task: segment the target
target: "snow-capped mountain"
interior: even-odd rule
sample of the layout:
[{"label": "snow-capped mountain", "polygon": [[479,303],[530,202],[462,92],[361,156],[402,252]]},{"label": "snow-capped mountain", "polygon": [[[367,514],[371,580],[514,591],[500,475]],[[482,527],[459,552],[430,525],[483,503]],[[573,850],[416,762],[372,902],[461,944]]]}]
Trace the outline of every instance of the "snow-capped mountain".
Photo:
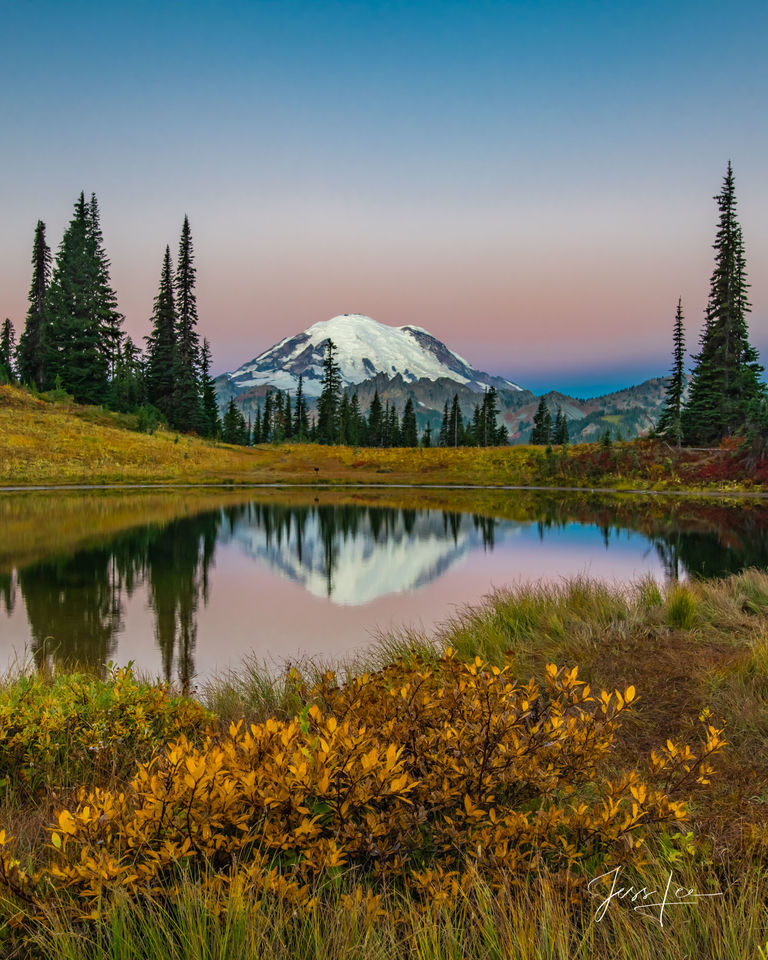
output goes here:
[{"label": "snow-capped mountain", "polygon": [[313,325],[303,332],[283,340],[233,372],[217,377],[217,390],[221,401],[259,387],[270,387],[295,392],[301,374],[305,394],[310,398],[319,396],[321,389],[322,367],[327,342],[330,338],[337,347],[336,358],[344,386],[359,384],[381,373],[392,379],[399,373],[407,384],[423,379],[433,381],[446,378],[480,393],[491,385],[504,390],[521,390],[516,383],[479,371],[423,328],[411,325],[392,327],[360,314],[345,314]]}]

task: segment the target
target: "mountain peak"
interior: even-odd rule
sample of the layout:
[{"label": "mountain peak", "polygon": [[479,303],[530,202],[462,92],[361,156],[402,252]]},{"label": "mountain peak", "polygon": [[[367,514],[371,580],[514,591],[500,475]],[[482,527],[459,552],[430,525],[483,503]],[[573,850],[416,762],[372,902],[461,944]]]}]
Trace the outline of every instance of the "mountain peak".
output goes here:
[{"label": "mountain peak", "polygon": [[422,379],[435,381],[441,378],[448,378],[479,392],[492,385],[505,389],[520,390],[517,385],[477,370],[422,327],[411,325],[393,327],[379,322],[364,314],[344,314],[313,324],[301,333],[283,340],[232,373],[225,375],[229,386],[239,392],[262,386],[295,391],[300,374],[304,379],[304,390],[308,397],[318,396],[321,388],[322,364],[328,339],[332,340],[337,348],[336,358],[344,386],[359,384],[382,372],[391,378],[399,373],[407,384]]}]

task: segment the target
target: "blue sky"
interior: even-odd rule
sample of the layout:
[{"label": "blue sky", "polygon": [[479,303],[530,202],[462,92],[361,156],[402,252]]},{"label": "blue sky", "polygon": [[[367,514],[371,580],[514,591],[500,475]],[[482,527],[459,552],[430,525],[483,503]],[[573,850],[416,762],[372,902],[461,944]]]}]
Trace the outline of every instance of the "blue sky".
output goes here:
[{"label": "blue sky", "polygon": [[761,3],[334,3],[161,3],[4,3],[0,66],[3,167],[0,233],[0,313],[23,324],[34,223],[42,217],[55,248],[80,190],[96,191],[126,329],[139,341],[146,334],[164,246],[175,248],[183,215],[189,213],[197,255],[201,333],[212,341],[216,370],[229,369],[283,337],[338,313],[363,312],[389,324],[419,323],[477,365],[532,387],[599,392],[667,371],[675,304],[683,295],[691,350],[695,349],[711,272],[716,194],[729,157],[734,163],[753,299],[752,336],[761,351],[768,351],[767,61],[768,5]]}]

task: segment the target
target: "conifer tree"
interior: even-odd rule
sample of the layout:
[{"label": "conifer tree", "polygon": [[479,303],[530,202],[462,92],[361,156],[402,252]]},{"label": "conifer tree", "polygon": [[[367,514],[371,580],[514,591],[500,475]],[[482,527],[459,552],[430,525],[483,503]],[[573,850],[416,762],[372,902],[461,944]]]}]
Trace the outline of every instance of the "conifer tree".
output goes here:
[{"label": "conifer tree", "polygon": [[204,338],[201,353],[201,366],[200,379],[202,391],[201,400],[204,427],[203,436],[214,438],[220,433],[221,427],[213,379],[210,375],[211,357],[210,346],[208,340]]},{"label": "conifer tree", "polygon": [[14,367],[15,341],[15,334],[13,326],[9,318],[6,318],[0,330],[0,383],[15,383],[16,379]]},{"label": "conifer tree", "polygon": [[75,205],[75,213],[64,235],[58,251],[52,278],[47,291],[45,308],[50,327],[45,360],[46,366],[45,382],[48,387],[56,380],[81,403],[100,404],[106,399],[108,386],[108,359],[102,345],[103,327],[101,271],[90,223],[90,211],[82,192]]},{"label": "conifer tree", "polygon": [[48,327],[48,320],[46,312],[46,295],[51,277],[51,253],[45,238],[46,227],[44,221],[38,220],[35,231],[32,256],[33,274],[29,295],[29,303],[24,330],[20,336],[17,351],[18,376],[21,382],[32,385],[41,390],[46,386],[45,360],[47,351]]},{"label": "conifer tree", "polygon": [[175,396],[176,348],[176,334],[177,320],[174,291],[173,272],[170,249],[166,246],[163,262],[158,293],[155,299],[152,319],[153,325],[151,334],[147,337],[146,389],[148,402],[155,406],[169,422],[174,422],[173,407]]},{"label": "conifer tree", "polygon": [[552,433],[552,443],[563,446],[567,446],[569,439],[569,434],[567,420],[561,406],[558,405],[554,426]]},{"label": "conifer tree", "polygon": [[403,415],[401,433],[401,443],[403,447],[418,447],[418,430],[413,399],[410,395],[406,402]]},{"label": "conifer tree", "polygon": [[743,429],[749,412],[765,393],[760,377],[763,369],[759,364],[756,349],[749,343],[746,317],[751,308],[747,296],[746,265],[742,232],[736,216],[736,202],[733,170],[729,161],[721,192],[715,197],[720,215],[714,247],[715,259],[699,352],[692,375],[688,399],[682,414],[681,423],[683,442],[687,445],[712,444]]},{"label": "conifer tree", "polygon": [[261,404],[257,404],[252,431],[252,438],[251,443],[255,446],[262,442],[261,436],[262,422]]},{"label": "conifer tree", "polygon": [[246,445],[250,439],[246,422],[243,415],[234,402],[234,398],[230,398],[222,422],[222,438],[223,442],[233,444]]},{"label": "conifer tree", "polygon": [[145,400],[144,364],[140,353],[130,337],[124,336],[118,346],[114,366],[114,372],[110,385],[110,402],[116,410],[129,411],[138,408]]},{"label": "conifer tree", "polygon": [[286,391],[284,411],[284,439],[289,440],[293,438],[294,425],[292,407],[290,395],[290,391]]},{"label": "conifer tree", "polygon": [[338,443],[345,445],[349,444],[349,439],[351,415],[351,406],[349,398],[346,392],[342,394],[339,406],[338,423]]},{"label": "conifer tree", "polygon": [[389,447],[399,447],[401,444],[401,435],[399,418],[394,402],[389,409],[387,421],[387,438]]},{"label": "conifer tree", "polygon": [[329,337],[326,346],[326,351],[323,363],[322,385],[321,392],[318,402],[317,427],[317,442],[329,444],[338,442],[339,412],[341,389],[341,381],[339,369],[334,356],[336,346]]},{"label": "conifer tree", "polygon": [[448,426],[448,445],[452,447],[457,447],[463,444],[464,438],[464,427],[458,399],[458,394],[455,394],[453,399]]},{"label": "conifer tree", "polygon": [[441,447],[445,447],[449,446],[449,436],[450,418],[447,398],[446,398],[439,434],[438,445]]},{"label": "conifer tree", "polygon": [[121,329],[124,318],[118,309],[117,295],[111,285],[110,274],[110,261],[105,251],[98,202],[93,192],[87,210],[87,229],[95,265],[94,292],[93,291],[95,317],[99,330],[100,345],[110,378],[114,377],[116,361],[124,334]]},{"label": "conifer tree", "polygon": [[683,393],[685,385],[684,359],[685,351],[684,318],[681,297],[678,302],[673,335],[673,365],[665,396],[656,429],[657,434],[675,445],[680,446],[682,442],[682,425]]},{"label": "conifer tree", "polygon": [[357,446],[363,444],[365,439],[365,424],[360,409],[358,394],[355,391],[350,402],[350,417],[348,441],[350,445]]},{"label": "conifer tree", "polygon": [[431,424],[427,422],[425,430],[423,434],[421,443],[424,448],[430,448],[432,445],[432,431]]},{"label": "conifer tree", "polygon": [[293,433],[297,440],[304,441],[308,439],[309,433],[309,427],[307,406],[303,391],[303,376],[300,374],[297,388],[294,421],[294,428]]},{"label": "conifer tree", "polygon": [[264,411],[262,422],[261,435],[261,443],[269,443],[273,438],[273,399],[272,392],[268,391],[265,396]]},{"label": "conifer tree", "polygon": [[382,447],[384,438],[384,420],[381,402],[376,389],[374,395],[369,411],[368,424],[368,445],[372,447]]},{"label": "conifer tree", "polygon": [[499,437],[497,425],[497,419],[499,411],[498,404],[498,394],[495,387],[491,386],[484,394],[482,423],[483,435],[481,442],[483,446],[496,445]]},{"label": "conifer tree", "polygon": [[191,232],[188,218],[185,214],[181,233],[175,283],[177,319],[174,379],[174,399],[172,413],[172,423],[178,429],[203,433],[205,427],[200,399],[200,349],[197,331],[198,316],[195,289],[196,282]]},{"label": "conifer tree", "polygon": [[533,422],[533,428],[531,432],[530,440],[531,444],[544,445],[550,444],[552,432],[552,421],[551,414],[547,405],[545,398],[541,397]]}]

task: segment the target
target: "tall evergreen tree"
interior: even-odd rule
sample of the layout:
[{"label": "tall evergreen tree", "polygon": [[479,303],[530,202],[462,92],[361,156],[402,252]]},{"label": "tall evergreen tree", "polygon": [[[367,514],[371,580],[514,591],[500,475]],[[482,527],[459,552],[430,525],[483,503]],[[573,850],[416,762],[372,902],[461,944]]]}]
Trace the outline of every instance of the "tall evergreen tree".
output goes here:
[{"label": "tall evergreen tree", "polygon": [[497,425],[497,419],[499,411],[498,404],[498,394],[495,387],[491,386],[485,393],[483,403],[483,414],[482,423],[483,433],[482,446],[496,445],[499,437]]},{"label": "tall evergreen tree", "polygon": [[569,443],[569,433],[567,419],[563,411],[561,406],[558,405],[554,426],[552,432],[551,442],[558,445],[565,446]]},{"label": "tall evergreen tree", "polygon": [[265,398],[264,409],[261,432],[261,443],[269,443],[273,438],[273,396],[271,391],[267,391]]},{"label": "tall evergreen tree", "polygon": [[455,394],[452,403],[448,426],[448,446],[457,447],[463,444],[464,440],[464,427],[458,399],[458,394]]},{"label": "tall evergreen tree", "polygon": [[140,352],[129,336],[124,336],[117,348],[117,356],[115,360],[114,371],[110,384],[110,403],[114,409],[122,411],[130,411],[140,406],[145,400],[144,366]]},{"label": "tall evergreen tree", "polygon": [[151,334],[146,339],[147,344],[146,387],[148,401],[156,407],[166,418],[169,422],[173,422],[173,407],[175,395],[176,349],[176,331],[177,321],[174,291],[173,272],[170,249],[166,246],[161,273],[158,293],[155,299],[152,320],[153,325]]},{"label": "tall evergreen tree", "polygon": [[230,398],[222,420],[222,440],[226,443],[242,445],[247,445],[251,439],[245,419],[242,413],[236,405],[233,398]]},{"label": "tall evergreen tree", "polygon": [[427,422],[425,430],[422,437],[422,446],[425,448],[430,448],[432,445],[432,431],[431,424]]},{"label": "tall evergreen tree", "polygon": [[64,235],[58,251],[52,279],[47,291],[45,309],[50,325],[50,335],[46,352],[46,386],[52,385],[55,379],[81,403],[100,404],[106,399],[109,373],[107,356],[102,345],[103,325],[101,270],[97,255],[96,242],[91,229],[89,207],[82,192],[75,205],[75,213]]},{"label": "tall evergreen tree", "polygon": [[446,398],[444,405],[444,409],[439,434],[438,445],[441,447],[449,447],[449,439],[450,419],[448,403]]},{"label": "tall evergreen tree", "polygon": [[544,397],[541,397],[533,422],[533,428],[531,432],[530,441],[532,444],[543,445],[551,444],[552,434],[552,419],[548,406]]},{"label": "tall evergreen tree", "polygon": [[15,334],[13,326],[9,318],[6,318],[0,330],[0,383],[6,382],[11,383],[16,383],[16,378],[14,367],[15,343]]},{"label": "tall evergreen tree", "polygon": [[733,170],[729,161],[721,192],[715,197],[720,215],[714,247],[715,261],[700,348],[692,375],[688,400],[682,412],[681,425],[683,442],[687,445],[711,444],[744,428],[749,412],[765,393],[760,377],[763,369],[759,364],[757,352],[749,342],[746,317],[751,308],[747,296],[746,265],[742,232],[736,216],[736,202]]},{"label": "tall evergreen tree", "polygon": [[208,340],[204,338],[201,353],[201,359],[200,378],[202,391],[201,402],[204,425],[204,436],[215,438],[220,433],[221,427],[213,379],[210,375],[211,357],[210,346]]},{"label": "tall evergreen tree", "polygon": [[389,410],[387,424],[388,447],[397,447],[401,446],[401,433],[399,417],[394,402]]},{"label": "tall evergreen tree", "polygon": [[348,440],[349,444],[355,446],[363,444],[365,440],[366,425],[363,419],[360,409],[358,394],[355,391],[350,402],[350,412],[349,433]]},{"label": "tall evergreen tree", "polygon": [[685,347],[684,318],[681,297],[678,302],[673,334],[673,365],[662,408],[656,428],[657,434],[678,446],[682,444],[682,423],[683,395],[685,384],[685,374],[684,369]]},{"label": "tall evergreen tree", "polygon": [[294,424],[292,406],[291,402],[290,391],[286,391],[284,413],[284,439],[289,440],[293,439],[294,428]]},{"label": "tall evergreen tree", "polygon": [[341,393],[341,379],[338,365],[333,354],[337,347],[329,337],[326,346],[326,352],[323,362],[322,386],[320,396],[318,400],[317,434],[318,442],[329,444],[338,442],[339,412]]},{"label": "tall evergreen tree", "polygon": [[351,404],[348,396],[345,391],[341,397],[338,416],[338,442],[343,445],[350,444],[351,410]]},{"label": "tall evergreen tree", "polygon": [[309,426],[307,406],[303,391],[303,376],[300,374],[297,388],[294,419],[294,427],[293,432],[296,439],[300,441],[304,441],[308,439],[309,433]]},{"label": "tall evergreen tree", "polygon": [[367,432],[368,436],[367,442],[370,447],[379,447],[383,445],[384,435],[384,421],[382,405],[376,389],[374,395],[369,411]]},{"label": "tall evergreen tree", "polygon": [[32,257],[33,273],[29,296],[29,303],[24,330],[20,336],[17,351],[18,376],[22,383],[33,385],[39,389],[44,389],[46,384],[45,363],[48,334],[48,320],[46,312],[46,296],[51,277],[51,253],[45,238],[46,227],[44,221],[38,220],[35,231]]},{"label": "tall evergreen tree", "polygon": [[124,334],[121,328],[124,318],[118,309],[117,295],[111,285],[110,274],[110,262],[105,250],[101,227],[99,207],[96,196],[92,192],[87,211],[87,228],[93,257],[95,261],[94,300],[95,319],[98,325],[101,348],[110,378],[114,376],[116,362]]},{"label": "tall evergreen tree", "polygon": [[418,430],[413,399],[410,395],[406,402],[403,415],[401,433],[401,442],[404,447],[418,447]]},{"label": "tall evergreen tree", "polygon": [[174,381],[174,400],[172,414],[172,423],[178,429],[203,433],[205,429],[200,394],[200,354],[199,337],[196,329],[198,321],[197,304],[195,290],[196,274],[189,218],[185,215],[181,233],[175,283],[177,318]]}]

